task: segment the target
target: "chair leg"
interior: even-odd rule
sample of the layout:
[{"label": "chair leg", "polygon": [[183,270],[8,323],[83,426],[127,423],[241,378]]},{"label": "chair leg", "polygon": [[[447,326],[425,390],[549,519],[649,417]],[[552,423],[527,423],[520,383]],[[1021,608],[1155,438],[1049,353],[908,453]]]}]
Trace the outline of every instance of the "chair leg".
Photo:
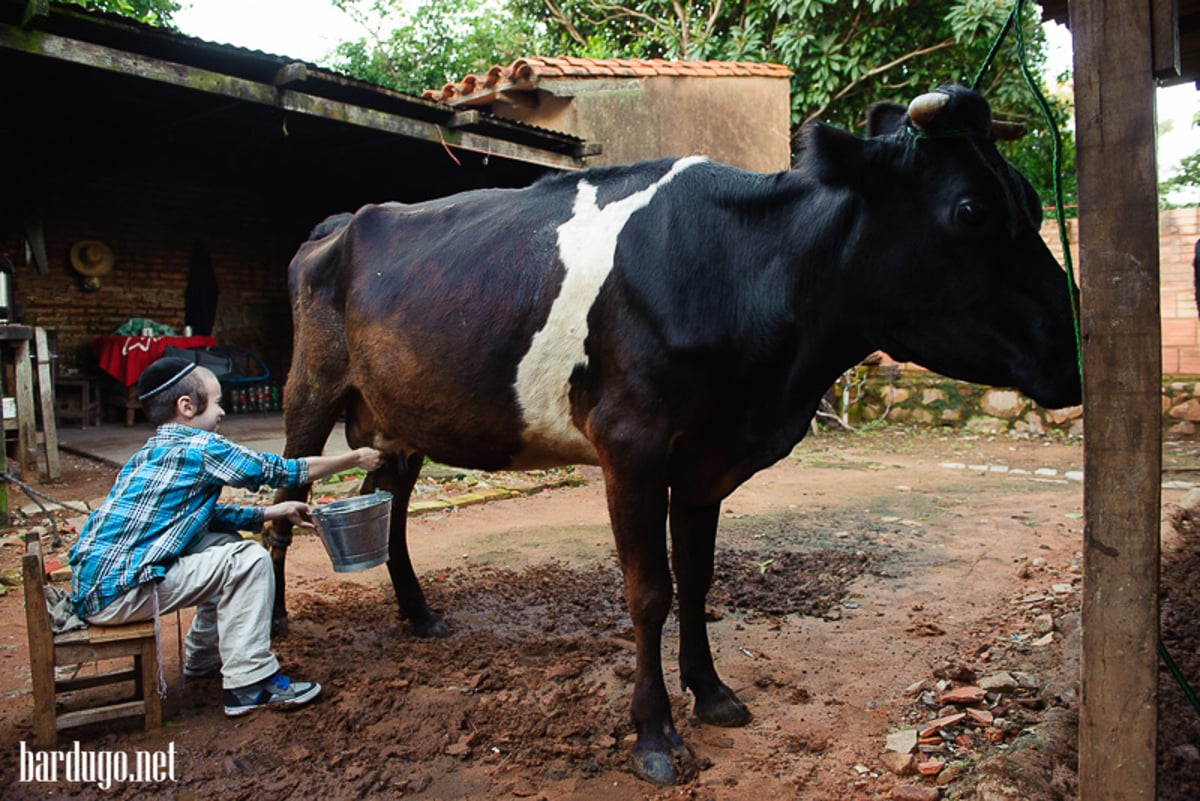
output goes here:
[{"label": "chair leg", "polygon": [[57,742],[56,700],[52,683],[50,688],[41,692],[34,690],[34,742],[37,747],[44,748],[53,748]]},{"label": "chair leg", "polygon": [[143,699],[145,708],[145,730],[150,731],[162,727],[162,705],[158,682],[158,660],[157,647],[154,640],[149,640],[143,644],[141,657],[137,658],[139,673],[139,695]]},{"label": "chair leg", "polygon": [[35,742],[39,747],[48,748],[53,747],[57,740],[55,673],[53,646],[31,641],[30,661],[34,708],[33,713],[34,735]]}]

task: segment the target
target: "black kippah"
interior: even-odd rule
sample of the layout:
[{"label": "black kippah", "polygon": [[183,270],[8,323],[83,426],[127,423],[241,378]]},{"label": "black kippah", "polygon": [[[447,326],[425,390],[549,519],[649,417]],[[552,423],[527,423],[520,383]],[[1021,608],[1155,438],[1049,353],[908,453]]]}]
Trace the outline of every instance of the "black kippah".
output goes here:
[{"label": "black kippah", "polygon": [[160,358],[144,369],[138,380],[138,400],[143,401],[156,395],[174,385],[185,376],[194,370],[197,366],[194,362],[180,357],[169,356]]}]

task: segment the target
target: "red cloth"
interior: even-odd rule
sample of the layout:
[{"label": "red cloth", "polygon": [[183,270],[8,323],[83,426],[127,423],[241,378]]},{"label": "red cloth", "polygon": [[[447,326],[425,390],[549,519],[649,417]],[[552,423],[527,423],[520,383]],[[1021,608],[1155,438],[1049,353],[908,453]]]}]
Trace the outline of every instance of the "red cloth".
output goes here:
[{"label": "red cloth", "polygon": [[166,336],[134,336],[108,335],[99,337],[93,342],[93,350],[103,370],[127,387],[135,385],[142,371],[150,364],[162,356],[166,347],[171,346],[178,348],[210,347],[216,344],[215,338],[208,336],[174,337]]}]

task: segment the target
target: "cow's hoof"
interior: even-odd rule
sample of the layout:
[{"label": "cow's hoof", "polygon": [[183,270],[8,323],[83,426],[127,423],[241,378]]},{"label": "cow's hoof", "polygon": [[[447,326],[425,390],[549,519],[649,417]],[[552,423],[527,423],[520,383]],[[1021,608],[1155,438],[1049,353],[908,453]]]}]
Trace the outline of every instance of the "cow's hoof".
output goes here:
[{"label": "cow's hoof", "polygon": [[639,750],[635,747],[632,757],[632,767],[635,774],[643,780],[660,785],[675,785],[693,778],[699,769],[686,746],[667,752],[647,750]]},{"label": "cow's hoof", "polygon": [[739,727],[748,724],[751,719],[751,713],[745,704],[727,687],[722,686],[718,692],[703,700],[697,698],[694,710],[695,714],[701,721],[713,725],[725,727]]},{"label": "cow's hoof", "polygon": [[436,616],[420,623],[413,621],[413,630],[416,635],[421,638],[445,639],[451,636],[451,630],[441,617]]}]

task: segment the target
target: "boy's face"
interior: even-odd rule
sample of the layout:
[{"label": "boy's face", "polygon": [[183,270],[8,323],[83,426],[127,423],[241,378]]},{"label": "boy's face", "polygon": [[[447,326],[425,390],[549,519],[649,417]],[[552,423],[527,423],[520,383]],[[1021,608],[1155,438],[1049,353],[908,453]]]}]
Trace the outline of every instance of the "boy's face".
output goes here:
[{"label": "boy's face", "polygon": [[186,418],[186,424],[194,428],[206,431],[215,432],[225,414],[222,405],[221,387],[214,374],[204,368],[198,368],[208,401],[203,412],[196,414],[196,408],[191,402],[190,398],[180,398],[179,415]]}]

